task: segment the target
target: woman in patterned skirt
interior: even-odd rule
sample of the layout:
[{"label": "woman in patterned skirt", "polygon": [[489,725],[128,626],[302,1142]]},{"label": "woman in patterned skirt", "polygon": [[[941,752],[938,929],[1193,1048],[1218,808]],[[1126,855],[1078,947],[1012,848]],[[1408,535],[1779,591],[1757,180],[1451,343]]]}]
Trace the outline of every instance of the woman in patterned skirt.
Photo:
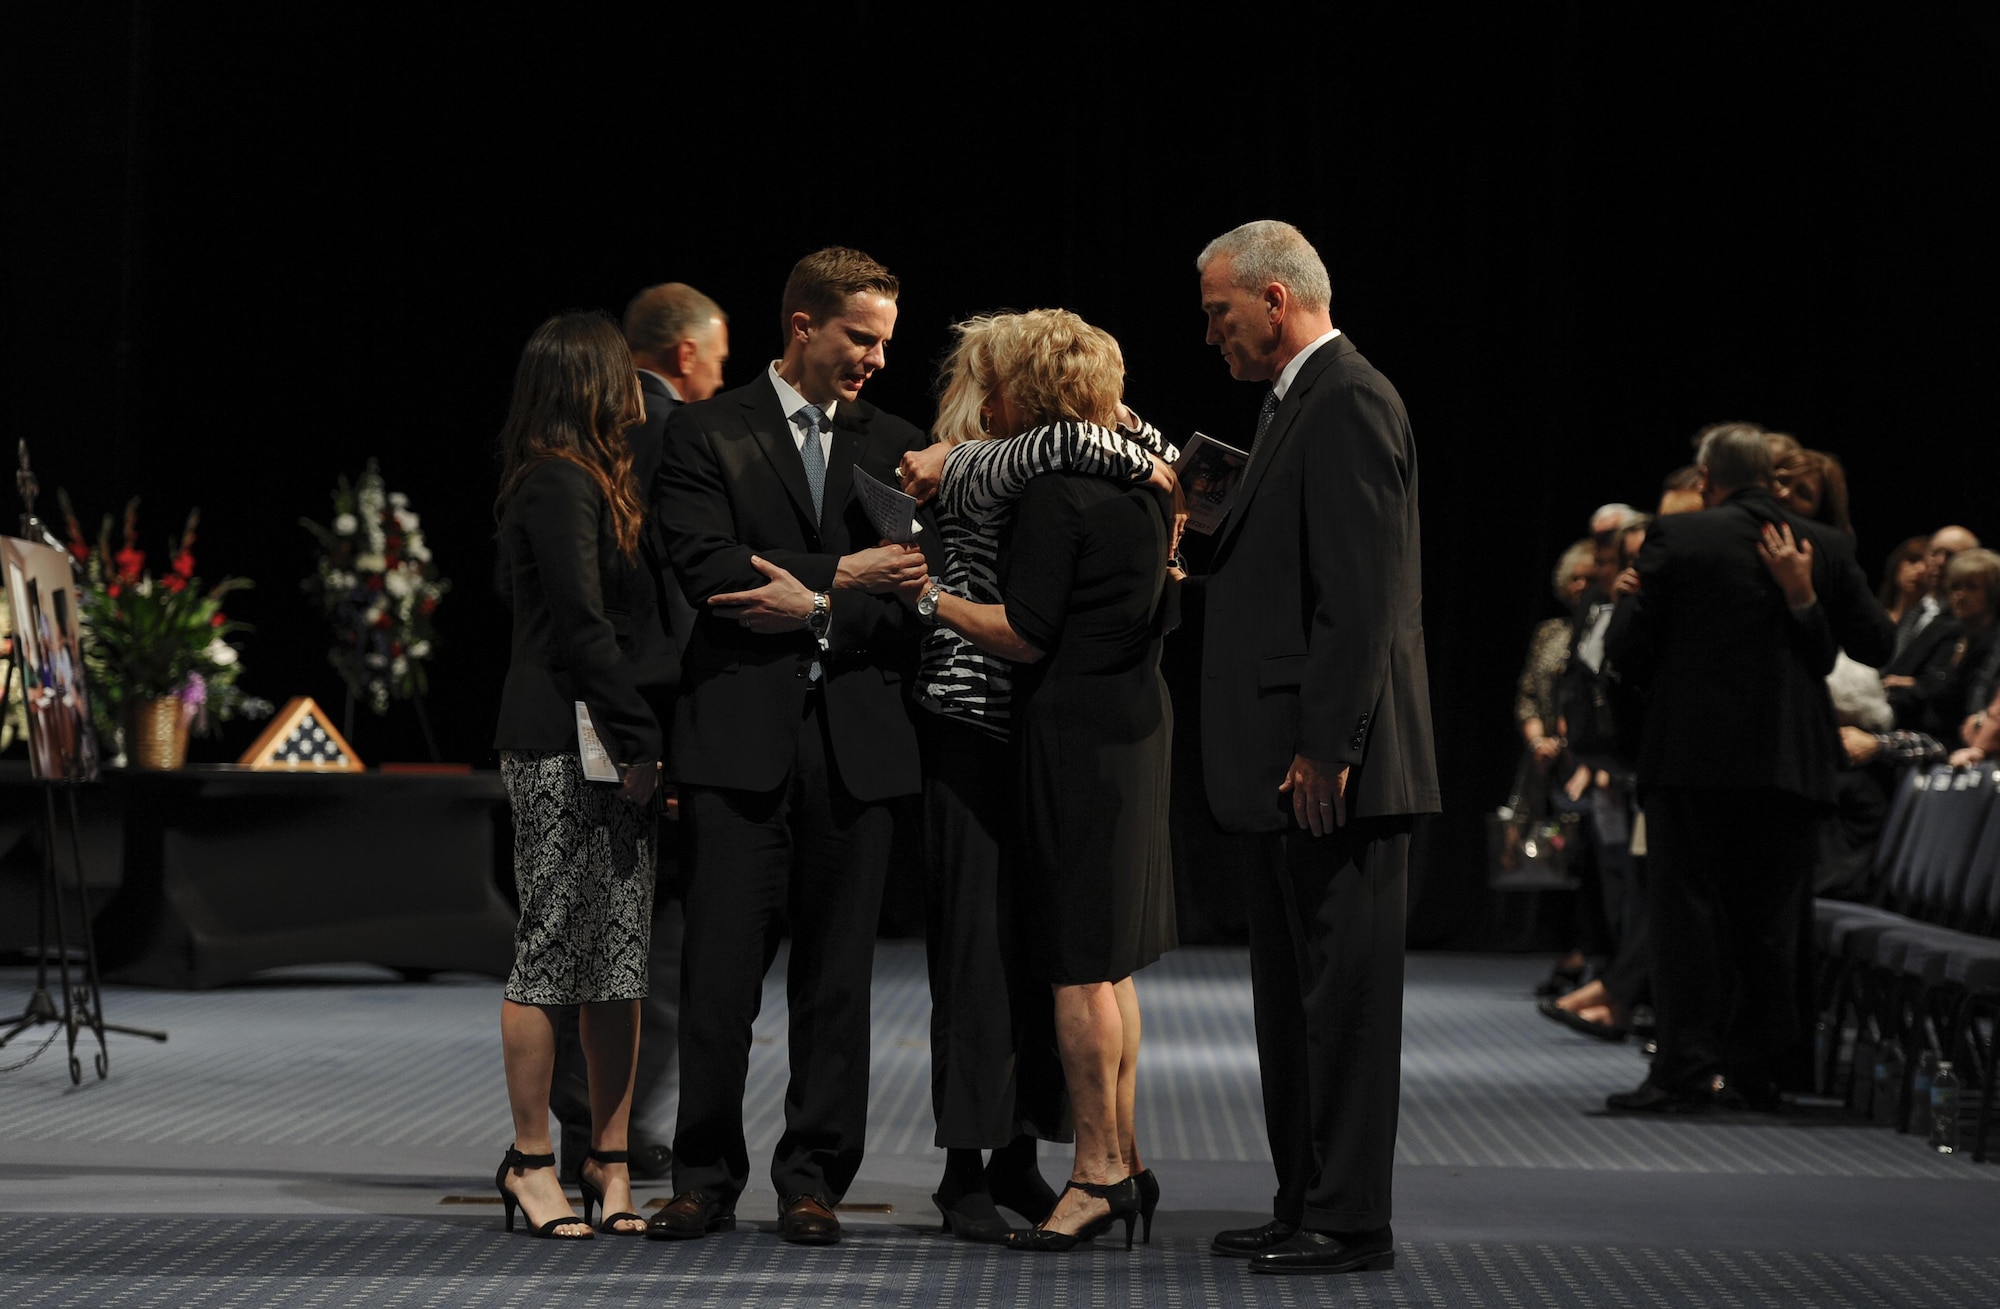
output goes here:
[{"label": "woman in patterned skirt", "polygon": [[[513,966],[502,1004],[503,1055],[515,1136],[496,1177],[510,1232],[518,1206],[535,1236],[588,1239],[592,1207],[603,1205],[605,1233],[643,1234],[645,1221],[632,1212],[626,1146],[638,1036],[638,1001],[646,995],[660,728],[639,690],[635,643],[653,624],[654,590],[638,549],[643,507],[625,431],[642,420],[643,406],[631,357],[617,329],[603,315],[571,313],[545,321],[524,348],[502,440],[503,471],[496,512],[514,612],[512,649],[495,738],[512,810],[520,913]],[[571,1211],[557,1179],[548,1123],[557,1007],[579,1005],[592,1109],[592,1148],[582,1168],[583,1219]],[[592,773],[614,768],[617,780],[588,780],[585,756],[601,745]],[[580,736],[586,708],[594,743]]]}]

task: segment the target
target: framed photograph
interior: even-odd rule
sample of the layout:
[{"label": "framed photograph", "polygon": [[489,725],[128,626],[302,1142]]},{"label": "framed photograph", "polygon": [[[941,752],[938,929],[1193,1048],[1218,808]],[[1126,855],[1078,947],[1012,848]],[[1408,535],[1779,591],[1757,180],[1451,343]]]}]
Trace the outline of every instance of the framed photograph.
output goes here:
[{"label": "framed photograph", "polygon": [[38,780],[96,781],[99,776],[99,749],[91,723],[82,659],[77,600],[69,556],[59,549],[10,537],[0,537],[0,574],[4,580],[22,676],[32,774]]}]

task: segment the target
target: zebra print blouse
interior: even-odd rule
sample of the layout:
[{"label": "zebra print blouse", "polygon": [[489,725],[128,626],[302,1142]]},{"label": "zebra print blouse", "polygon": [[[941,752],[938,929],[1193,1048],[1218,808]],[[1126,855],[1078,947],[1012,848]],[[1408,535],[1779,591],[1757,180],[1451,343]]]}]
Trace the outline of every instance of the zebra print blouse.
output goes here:
[{"label": "zebra print blouse", "polygon": [[[1170,463],[1180,454],[1150,423],[1115,430],[1067,420],[1003,440],[975,440],[959,443],[947,457],[935,510],[947,560],[939,583],[945,591],[977,603],[1002,603],[997,574],[999,540],[1022,490],[1033,477],[1046,472],[1069,471],[1136,483],[1151,477],[1154,454]],[[1004,739],[1010,729],[1011,663],[985,652],[953,630],[940,626],[925,637],[917,698],[927,709]]]}]

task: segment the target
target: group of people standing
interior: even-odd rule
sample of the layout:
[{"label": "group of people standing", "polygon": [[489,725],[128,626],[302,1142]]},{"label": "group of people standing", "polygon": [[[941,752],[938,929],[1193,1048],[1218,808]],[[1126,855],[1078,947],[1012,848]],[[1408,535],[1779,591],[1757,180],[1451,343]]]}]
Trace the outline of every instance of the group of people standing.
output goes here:
[{"label": "group of people standing", "polygon": [[[1390,1190],[1399,1085],[1404,901],[1412,821],[1438,807],[1423,647],[1415,449],[1400,396],[1331,323],[1325,264],[1295,227],[1257,221],[1211,241],[1197,261],[1207,334],[1238,379],[1270,384],[1237,493],[1203,577],[1180,565],[1175,447],[1123,403],[1124,358],[1112,337],[1062,309],[986,315],[958,324],[929,435],[860,398],[896,330],[898,280],[865,253],[835,246],[800,259],[782,293],[782,354],[746,386],[718,394],[727,320],[707,298],[675,284],[641,293],[621,333],[599,314],[552,317],[527,343],[506,428],[497,519],[516,631],[496,740],[514,813],[521,919],[501,1024],[515,1135],[494,1184],[537,1236],[693,1239],[733,1228],[750,1167],[742,1116],[751,1032],[765,975],[787,933],[790,1079],[771,1170],[783,1240],[831,1245],[864,1149],[873,943],[895,823],[921,795],[941,1221],[958,1238],[1064,1251],[1117,1225],[1149,1235],[1162,1188],[1140,1156],[1134,1112],[1141,1012],[1131,976],[1176,943],[1167,797],[1173,708],[1158,669],[1162,644],[1185,605],[1205,611],[1201,712],[1208,807],[1224,830],[1255,835],[1261,856],[1246,880],[1258,1043],[1277,1189],[1269,1222],[1216,1235],[1213,1248],[1270,1273],[1391,1267]],[[631,1210],[633,1096],[652,1094],[641,1028],[677,1009],[680,1092],[669,1201],[649,1222]],[[563,1198],[547,1119],[571,1012],[588,1075],[582,1217]],[[671,804],[683,935],[673,969],[654,946],[657,817]],[[1067,1185],[1051,1187],[1036,1161],[1038,1141],[1075,1141]],[[924,506],[907,529],[879,508],[897,486]],[[675,304],[675,331],[648,331],[654,303]]]}]

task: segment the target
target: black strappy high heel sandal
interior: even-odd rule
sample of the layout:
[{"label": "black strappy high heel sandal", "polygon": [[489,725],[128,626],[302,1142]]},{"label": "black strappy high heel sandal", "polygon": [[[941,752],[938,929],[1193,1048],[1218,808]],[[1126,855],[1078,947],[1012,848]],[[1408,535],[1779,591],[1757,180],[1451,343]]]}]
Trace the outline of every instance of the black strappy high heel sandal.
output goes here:
[{"label": "black strappy high heel sandal", "polygon": [[1139,1197],[1139,1214],[1142,1224],[1142,1243],[1150,1245],[1150,1236],[1153,1216],[1160,1200],[1160,1186],[1152,1169],[1148,1168],[1132,1175],[1132,1180],[1136,1183]]},{"label": "black strappy high heel sandal", "polygon": [[[503,1203],[505,1214],[505,1230],[511,1233],[514,1229],[515,1211],[521,1209],[526,1219],[525,1208],[516,1194],[505,1184],[509,1171],[520,1173],[533,1168],[555,1168],[556,1158],[554,1153],[527,1155],[510,1145],[496,1173],[495,1184]],[[594,1233],[587,1227],[587,1219],[580,1219],[572,1212],[527,1228],[527,1233],[533,1237],[568,1240],[590,1239]],[[578,1232],[561,1232],[559,1228],[585,1223],[585,1230]]]},{"label": "black strappy high heel sandal", "polygon": [[1130,1251],[1133,1241],[1133,1227],[1140,1210],[1140,1190],[1136,1178],[1128,1177],[1116,1183],[1094,1184],[1071,1180],[1063,1191],[1075,1190],[1106,1201],[1110,1207],[1109,1212],[1093,1220],[1073,1234],[1056,1231],[1041,1226],[1009,1234],[1007,1248],[1032,1252],[1067,1252],[1103,1233],[1116,1221],[1123,1220],[1125,1227],[1125,1248]]},{"label": "black strappy high heel sandal", "polygon": [[[642,1236],[646,1234],[646,1219],[643,1215],[627,1211],[613,1214],[604,1214],[601,1221],[592,1225],[597,1232],[608,1235]],[[583,1219],[587,1224],[591,1223],[593,1209],[602,1210],[605,1206],[605,1192],[590,1181],[586,1171],[580,1167],[578,1183],[583,1202]],[[593,1160],[602,1165],[629,1163],[629,1151],[602,1151],[592,1148],[585,1153],[585,1162]],[[636,1230],[620,1229],[615,1225],[621,1221],[635,1221],[643,1225]]]}]

